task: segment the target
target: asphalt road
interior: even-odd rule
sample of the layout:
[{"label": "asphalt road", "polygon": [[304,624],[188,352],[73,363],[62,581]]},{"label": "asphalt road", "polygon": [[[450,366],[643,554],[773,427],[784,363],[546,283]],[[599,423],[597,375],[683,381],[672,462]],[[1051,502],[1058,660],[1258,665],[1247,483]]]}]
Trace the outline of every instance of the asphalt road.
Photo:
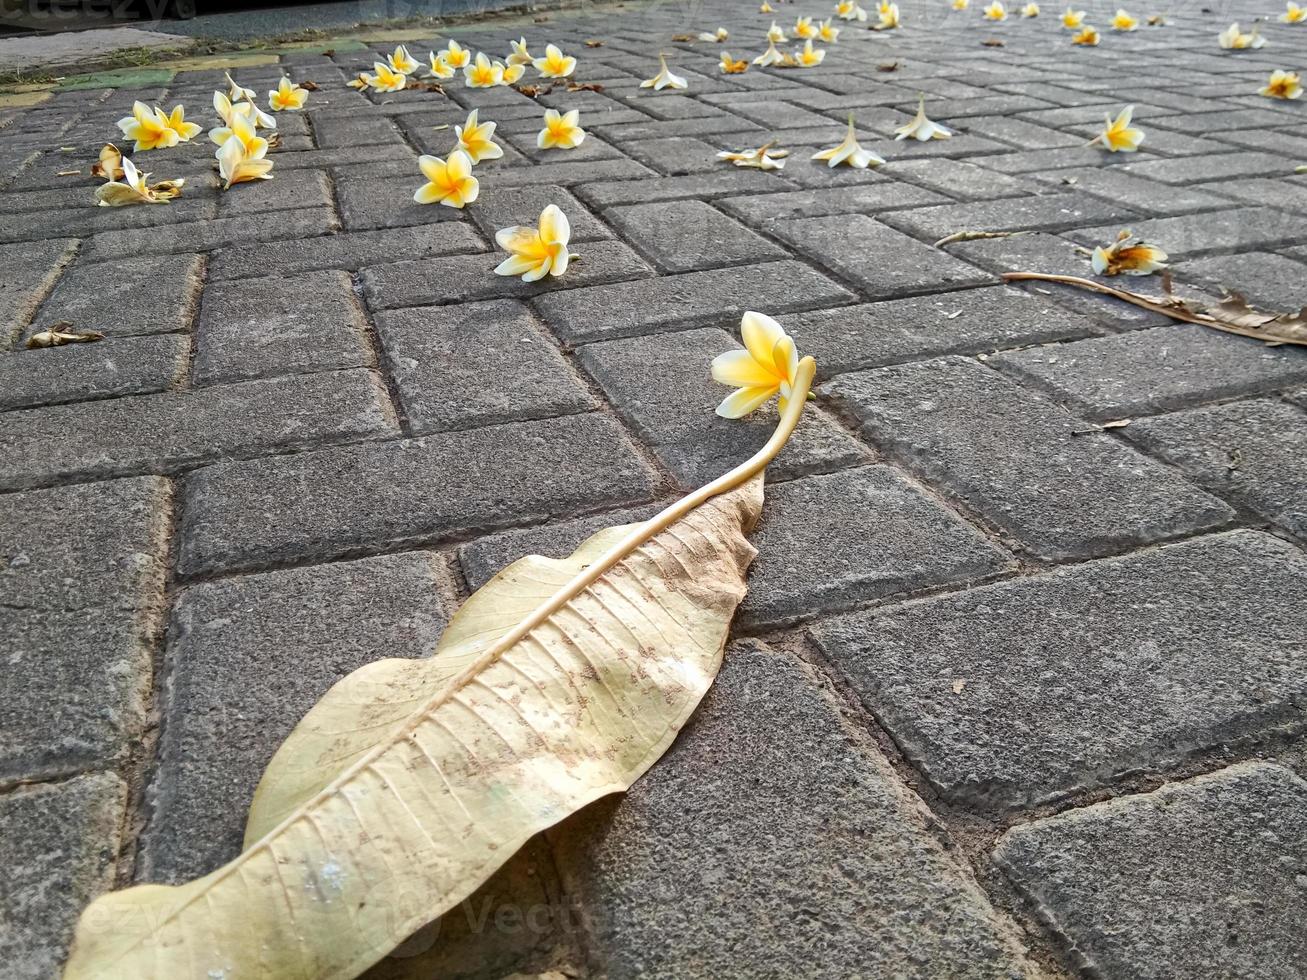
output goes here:
[{"label": "asphalt road", "polygon": [[[427,16],[456,16],[520,6],[523,0],[350,0],[346,2],[271,2],[255,0],[198,0],[199,16],[187,21],[164,18],[166,0],[138,0],[130,5],[123,0],[0,0],[0,22],[4,33],[12,35],[30,31],[61,31],[130,26],[189,36],[221,38],[234,40],[290,33],[311,26],[318,29],[343,28],[357,24]],[[532,6],[554,6],[549,2]]]}]

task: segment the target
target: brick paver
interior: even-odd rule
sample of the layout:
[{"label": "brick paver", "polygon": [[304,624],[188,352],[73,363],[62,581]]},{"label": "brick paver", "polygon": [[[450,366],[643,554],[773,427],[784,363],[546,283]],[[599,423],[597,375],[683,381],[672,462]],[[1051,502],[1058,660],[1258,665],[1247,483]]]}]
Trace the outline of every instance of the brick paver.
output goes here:
[{"label": "brick paver", "polygon": [[[410,942],[375,975],[497,978],[561,968],[578,977],[1299,976],[1307,969],[1303,875],[1307,493],[1307,354],[1194,327],[1068,286],[999,283],[1009,269],[1090,275],[1086,251],[1128,225],[1171,253],[1178,291],[1214,297],[1225,286],[1275,309],[1307,305],[1307,99],[1276,103],[1255,94],[1272,67],[1306,71],[1307,25],[1279,25],[1275,1],[1176,7],[1167,26],[1110,32],[1108,5],[1089,7],[1102,45],[1073,48],[1055,10],[986,24],[978,9],[906,0],[895,32],[847,21],[820,68],[721,74],[718,55],[756,56],[768,25],[830,10],[741,0],[696,6],[635,2],[455,26],[446,34],[502,59],[511,37],[560,44],[598,90],[469,88],[364,95],[343,84],[395,42],[279,52],[280,63],[235,69],[239,82],[265,93],[283,73],[319,84],[303,114],[282,114],[273,181],[219,190],[208,140],[136,156],[157,178],[187,176],[186,193],[169,207],[95,209],[86,168],[135,100],[176,104],[207,128],[222,69],[182,70],[142,87],[68,88],[0,109],[0,744],[0,972],[28,979],[56,972],[78,909],[103,888],[197,876],[236,853],[251,789],[282,736],[333,681],[375,658],[425,655],[465,595],[523,553],[564,554],[597,528],[637,520],[755,451],[774,425],[774,408],[740,423],[717,418],[708,360],[735,344],[743,310],[775,315],[818,362],[820,388],[792,443],[772,468],[751,580],[720,681],[671,753],[630,791],[535,839],[464,906]],[[469,108],[496,122],[504,157],[477,166],[481,198],[463,211],[414,203],[420,153],[446,154]],[[548,203],[569,215],[575,261],[565,276],[533,284],[494,276],[497,229],[533,222]],[[1105,114],[1130,102],[1147,136],[1138,155],[1086,146]],[[889,161],[876,169],[829,168],[807,157],[840,141],[851,111],[861,143]],[[535,147],[543,109],[579,109],[588,141],[572,152]],[[792,151],[782,171],[739,170],[714,156],[774,140]],[[95,344],[25,351],[26,338],[62,320],[107,335]],[[952,140],[894,141],[921,96]],[[1223,53],[1216,33],[1257,18],[1267,47]],[[661,50],[689,89],[648,91]],[[961,230],[1021,233],[933,247]],[[727,26],[726,45],[671,39]],[[410,40],[420,59],[446,36]],[[1156,295],[1156,279],[1118,282]]]}]

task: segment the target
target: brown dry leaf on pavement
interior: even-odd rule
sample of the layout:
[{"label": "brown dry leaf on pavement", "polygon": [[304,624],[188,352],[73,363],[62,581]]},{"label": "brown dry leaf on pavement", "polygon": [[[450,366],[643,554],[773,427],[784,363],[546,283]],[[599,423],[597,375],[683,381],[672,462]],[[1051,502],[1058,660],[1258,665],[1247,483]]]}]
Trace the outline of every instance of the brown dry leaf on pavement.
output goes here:
[{"label": "brown dry leaf on pavement", "polygon": [[602,84],[596,83],[569,83],[567,87],[568,92],[590,91],[595,92],[603,92],[604,88]]},{"label": "brown dry leaf on pavement", "polygon": [[949,235],[935,242],[933,246],[937,248],[954,243],[976,240],[1005,238],[1028,234],[1028,231],[979,231],[963,230]]},{"label": "brown dry leaf on pavement", "polygon": [[105,334],[95,331],[77,331],[71,322],[60,321],[32,335],[25,344],[27,349],[39,349],[62,346],[67,344],[95,342],[104,339]]},{"label": "brown dry leaf on pavement", "polygon": [[97,162],[91,166],[91,175],[108,181],[121,180],[124,175],[124,170],[122,165],[123,155],[114,144],[108,143],[101,150]]},{"label": "brown dry leaf on pavement", "polygon": [[897,61],[878,63],[876,70],[880,72],[895,72],[901,65],[901,63]]},{"label": "brown dry leaf on pavement", "polygon": [[596,39],[588,39],[584,41],[585,46],[589,48],[596,48],[601,47],[606,43],[602,40]]},{"label": "brown dry leaf on pavement", "polygon": [[1286,344],[1307,346],[1307,306],[1294,313],[1262,311],[1251,306],[1241,294],[1230,290],[1215,306],[1207,306],[1175,296],[1157,299],[1076,276],[1023,272],[1002,273],[1003,281],[1043,281],[1061,283],[1112,296],[1135,305],[1176,319],[1259,340],[1271,346]]}]

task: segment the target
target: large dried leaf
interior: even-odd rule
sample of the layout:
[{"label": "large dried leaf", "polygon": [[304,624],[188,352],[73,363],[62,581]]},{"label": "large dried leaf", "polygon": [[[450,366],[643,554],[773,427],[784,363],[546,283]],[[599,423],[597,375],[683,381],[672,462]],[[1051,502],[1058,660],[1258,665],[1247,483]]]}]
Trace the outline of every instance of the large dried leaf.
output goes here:
[{"label": "large dried leaf", "polygon": [[626,788],[664,752],[716,676],[733,611],[745,592],[744,574],[755,552],[745,537],[762,507],[762,479],[759,475],[736,490],[708,501],[639,546],[515,641],[519,624],[625,534],[622,528],[599,533],[563,562],[531,557],[510,565],[465,604],[430,661],[386,660],[366,667],[337,684],[305,718],[271,764],[252,808],[246,851],[212,874],[178,887],[142,886],[103,896],[90,906],[79,923],[66,977],[351,977],[378,960],[418,928],[467,897],[531,836],[599,797]]},{"label": "large dried leaf", "polygon": [[1161,298],[1150,297],[1076,276],[1023,272],[1008,272],[1001,277],[1006,281],[1034,280],[1061,283],[1112,296],[1142,308],[1180,320],[1260,340],[1272,346],[1286,344],[1307,345],[1307,306],[1295,313],[1262,311],[1250,306],[1242,295],[1230,291],[1214,305],[1205,305],[1168,294]]}]

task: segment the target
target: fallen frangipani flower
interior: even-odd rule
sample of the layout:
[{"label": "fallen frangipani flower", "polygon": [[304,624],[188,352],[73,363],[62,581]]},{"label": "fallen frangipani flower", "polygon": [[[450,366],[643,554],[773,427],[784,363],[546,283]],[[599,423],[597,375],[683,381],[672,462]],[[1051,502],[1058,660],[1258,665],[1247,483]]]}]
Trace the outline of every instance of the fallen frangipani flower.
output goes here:
[{"label": "fallen frangipani flower", "polygon": [[1267,85],[1259,90],[1259,94],[1266,97],[1288,100],[1296,100],[1302,96],[1303,90],[1299,73],[1276,69],[1271,73]]},{"label": "fallen frangipani flower", "polygon": [[1300,23],[1307,22],[1307,7],[1301,6],[1291,0],[1287,0],[1285,12],[1279,15],[1278,20],[1283,23]]},{"label": "fallen frangipani flower", "polygon": [[414,74],[421,66],[421,62],[411,56],[406,47],[400,43],[388,58],[389,67],[394,71],[407,75]]},{"label": "fallen frangipani flower", "polygon": [[462,47],[456,40],[450,39],[446,48],[442,53],[444,61],[456,70],[464,68],[471,62],[471,51]]},{"label": "fallen frangipani flower", "polygon": [[783,413],[794,391],[799,363],[795,343],[776,320],[758,312],[746,311],[741,319],[741,338],[745,348],[719,354],[711,363],[711,375],[714,381],[737,389],[720,403],[715,410],[717,415],[729,419],[737,419],[748,415],[779,394],[779,409]]},{"label": "fallen frangipani flower", "polygon": [[657,91],[667,88],[680,89],[685,89],[689,86],[686,79],[671,72],[667,65],[664,54],[659,53],[660,71],[652,78],[644,80],[640,83],[640,88],[652,88]]},{"label": "fallen frangipani flower", "polygon": [[510,41],[511,49],[511,53],[506,57],[506,65],[532,65],[535,59],[530,53],[528,49],[525,37],[524,36],[515,41]]},{"label": "fallen frangipani flower", "polygon": [[879,20],[873,29],[878,30],[888,30],[897,29],[901,24],[900,12],[897,3],[881,3],[878,9]]},{"label": "fallen frangipani flower", "polygon": [[393,71],[385,62],[374,62],[374,72],[370,75],[362,75],[368,86],[379,92],[391,93],[403,90],[407,84],[407,76],[402,73]]},{"label": "fallen frangipani flower", "polygon": [[1112,28],[1117,31],[1124,32],[1131,32],[1137,30],[1139,23],[1138,19],[1123,8],[1118,8],[1113,17],[1112,22]]},{"label": "fallen frangipani flower", "polygon": [[101,149],[98,160],[90,167],[90,175],[107,180],[117,180],[124,176],[125,170],[122,165],[123,159],[122,154],[114,144],[107,144]]},{"label": "fallen frangipani flower", "polygon": [[720,60],[720,69],[722,73],[729,74],[734,74],[743,73],[748,70],[749,64],[747,60],[733,60],[728,52],[723,51]]},{"label": "fallen frangipani flower", "polygon": [[227,97],[232,103],[242,101],[254,103],[257,97],[255,92],[251,89],[239,85],[233,78],[229,70],[225,75],[225,79],[228,84],[228,90]]},{"label": "fallen frangipani flower", "polygon": [[197,124],[185,121],[185,113],[184,106],[179,103],[165,117],[167,126],[177,132],[180,142],[189,142],[202,131],[202,127]]},{"label": "fallen frangipani flower", "polygon": [[1254,24],[1252,30],[1246,34],[1241,31],[1238,22],[1232,24],[1218,35],[1218,43],[1222,49],[1235,50],[1258,49],[1265,45],[1265,39],[1260,35],[1258,26]]},{"label": "fallen frangipani flower", "polygon": [[952,5],[952,9],[955,11],[963,11],[968,9],[970,0],[953,0]]},{"label": "fallen frangipani flower", "polygon": [[214,108],[223,124],[210,130],[208,135],[211,141],[219,146],[225,144],[232,134],[236,120],[242,120],[252,129],[258,129],[260,115],[252,103],[242,101],[233,103],[223,92],[215,91],[213,102]]},{"label": "fallen frangipani flower", "polygon": [[797,18],[793,31],[795,39],[804,40],[817,37],[818,33],[818,28],[814,25],[810,16],[801,16]]},{"label": "fallen frangipani flower", "polygon": [[1007,17],[1007,12],[1002,0],[995,0],[983,8],[983,14],[986,19],[997,21],[1004,21]]},{"label": "fallen frangipani flower", "polygon": [[447,80],[454,77],[458,71],[447,61],[446,52],[429,52],[429,65],[425,77],[440,80]]},{"label": "fallen frangipani flower", "polygon": [[769,42],[768,48],[760,55],[754,58],[752,64],[764,67],[768,67],[776,65],[784,65],[789,61],[793,61],[792,57],[781,52],[776,46],[774,42]]},{"label": "fallen frangipani flower", "polygon": [[517,65],[505,65],[502,73],[501,84],[508,86],[516,83],[522,78],[526,70],[526,66],[519,64]]},{"label": "fallen frangipani flower", "polygon": [[946,139],[951,138],[952,134],[951,130],[930,120],[926,115],[924,107],[924,95],[920,97],[918,114],[906,124],[895,129],[895,140],[902,140],[912,138],[923,142],[935,139]]},{"label": "fallen frangipani flower", "polygon": [[493,62],[482,52],[477,54],[474,62],[464,68],[465,86],[469,88],[484,88],[497,86],[503,83],[505,66],[499,62]]},{"label": "fallen frangipani flower", "polygon": [[759,6],[759,12],[765,14],[769,14],[774,12],[772,8],[769,3],[765,1]]},{"label": "fallen frangipani flower", "polygon": [[1166,268],[1167,253],[1159,248],[1132,236],[1129,230],[1122,230],[1118,235],[1117,240],[1107,247],[1097,246],[1092,253],[1091,264],[1096,274],[1111,276],[1121,275],[1136,276],[1148,275]]},{"label": "fallen frangipani flower", "polygon": [[479,193],[479,182],[472,174],[473,161],[463,150],[455,149],[446,160],[425,154],[419,157],[419,168],[428,181],[414,193],[414,200],[421,204],[437,203],[459,209],[476,200]]},{"label": "fallen frangipani flower", "polygon": [[543,209],[537,227],[515,226],[496,231],[496,243],[511,254],[493,270],[497,276],[519,276],[525,282],[534,282],[547,275],[555,277],[563,275],[567,270],[570,260],[577,257],[569,253],[570,224],[566,216],[556,205],[550,204]]},{"label": "fallen frangipani flower", "polygon": [[836,5],[834,13],[842,19],[852,21],[865,22],[868,18],[867,14],[855,0],[839,0]]},{"label": "fallen frangipani flower", "polygon": [[821,64],[826,54],[824,50],[814,48],[812,40],[808,39],[805,43],[803,48],[796,52],[794,57],[797,67],[815,67]]},{"label": "fallen frangipani flower", "polygon": [[269,105],[274,112],[283,111],[295,111],[302,110],[309,96],[309,92],[295,83],[287,76],[283,76],[279,83],[278,88],[269,92]]},{"label": "fallen frangipani flower", "polygon": [[1100,43],[1101,37],[1097,29],[1090,25],[1086,25],[1071,38],[1071,43],[1075,45],[1088,46],[1096,46]]},{"label": "fallen frangipani flower", "polygon": [[1110,114],[1105,117],[1106,123],[1104,130],[1087,145],[1098,145],[1111,152],[1135,152],[1145,137],[1145,132],[1137,128],[1131,128],[1134,105],[1128,105],[1113,119]]},{"label": "fallen frangipani flower", "polygon": [[832,18],[828,18],[821,22],[819,28],[819,39],[826,43],[836,43],[838,39],[841,29],[833,25]]},{"label": "fallen frangipani flower", "polygon": [[579,124],[579,110],[573,109],[562,115],[557,109],[550,108],[544,113],[544,127],[537,136],[537,147],[541,149],[557,148],[562,149],[569,149],[577,147],[584,141],[586,134]]},{"label": "fallen frangipani flower", "polygon": [[563,78],[572,74],[575,70],[578,60],[572,56],[565,56],[555,44],[547,44],[545,57],[534,59],[533,64],[542,77],[555,78]]},{"label": "fallen frangipani flower", "polygon": [[267,141],[256,137],[249,140],[245,138],[248,125],[243,119],[237,118],[233,127],[233,135],[218,149],[217,156],[220,175],[224,183],[224,191],[241,182],[272,179],[271,170],[274,162],[266,158]]},{"label": "fallen frangipani flower", "polygon": [[737,167],[765,170],[780,170],[784,168],[785,159],[789,154],[788,150],[779,149],[775,151],[770,150],[773,144],[769,142],[756,149],[744,151],[719,151],[716,158],[733,163]]},{"label": "fallen frangipani flower", "polygon": [[1064,28],[1074,30],[1081,28],[1086,14],[1085,10],[1076,11],[1069,7],[1061,14],[1061,22]]},{"label": "fallen frangipani flower", "polygon": [[184,179],[161,182],[152,186],[147,185],[149,174],[138,171],[130,159],[122,158],[121,163],[123,174],[123,180],[111,180],[96,189],[97,206],[112,207],[136,204],[166,204],[179,195],[185,183]]},{"label": "fallen frangipani flower", "polygon": [[503,148],[493,141],[496,122],[478,123],[478,110],[473,109],[469,113],[463,126],[455,126],[455,132],[458,142],[458,148],[462,150],[473,164],[486,160],[498,159],[503,156]]},{"label": "fallen frangipani flower", "polygon": [[702,32],[698,35],[698,39],[704,41],[712,43],[724,43],[729,37],[729,33],[725,27],[718,27],[715,32]]},{"label": "fallen frangipani flower", "polygon": [[28,349],[39,349],[63,346],[68,344],[96,342],[104,339],[104,333],[91,330],[76,330],[70,321],[59,321],[30,336],[24,345]]},{"label": "fallen frangipani flower", "polygon": [[828,167],[833,168],[841,163],[857,169],[865,169],[871,166],[879,166],[887,162],[874,152],[861,147],[856,138],[853,114],[850,114],[845,139],[835,146],[815,153],[810,159],[827,161]]},{"label": "fallen frangipani flower", "polygon": [[1021,12],[1022,16],[1026,18],[1030,18],[1039,16],[1041,12],[1037,3],[1028,3],[1022,7]]},{"label": "fallen frangipani flower", "polygon": [[[223,148],[233,142],[238,142],[243,148],[246,155],[253,159],[262,159],[266,154],[269,147],[269,141],[257,135],[257,130],[247,116],[237,113],[232,116],[230,128],[226,130],[227,136],[220,144],[215,156],[220,158]],[[224,130],[216,130],[213,132],[221,132]]]},{"label": "fallen frangipani flower", "polygon": [[1163,15],[1159,14],[1151,14],[1146,17],[1146,24],[1150,26],[1164,26],[1168,23]]},{"label": "fallen frangipani flower", "polygon": [[132,115],[119,120],[117,124],[126,139],[134,140],[134,152],[141,152],[159,148],[172,148],[182,141],[180,133],[169,125],[169,119],[160,109],[151,107],[140,101],[135,101]]},{"label": "fallen frangipani flower", "polygon": [[767,34],[768,40],[774,43],[784,43],[787,38],[782,28],[773,20]]},{"label": "fallen frangipani flower", "polygon": [[360,90],[367,90],[370,86],[371,76],[364,72],[360,71],[355,78],[346,83],[348,87]]}]

